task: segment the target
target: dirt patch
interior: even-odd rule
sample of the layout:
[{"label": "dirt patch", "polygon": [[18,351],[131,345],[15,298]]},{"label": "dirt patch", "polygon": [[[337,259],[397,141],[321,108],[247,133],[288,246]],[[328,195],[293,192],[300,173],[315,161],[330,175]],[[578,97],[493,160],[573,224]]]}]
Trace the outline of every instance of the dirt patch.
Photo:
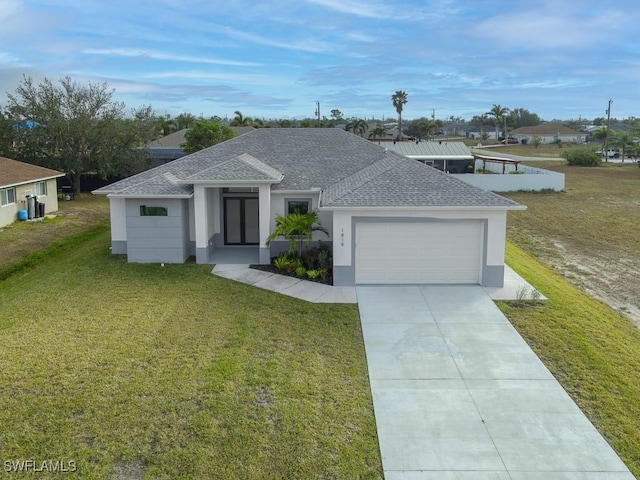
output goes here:
[{"label": "dirt patch", "polygon": [[[573,284],[585,291],[595,298],[605,303],[617,311],[629,317],[636,326],[640,327],[640,296],[637,289],[640,284],[640,260],[621,254],[613,255],[609,252],[597,252],[587,255],[570,248],[559,240],[554,240],[552,249],[537,249],[538,258],[569,280]],[[532,240],[537,243],[549,242],[549,239],[533,238]]]}]

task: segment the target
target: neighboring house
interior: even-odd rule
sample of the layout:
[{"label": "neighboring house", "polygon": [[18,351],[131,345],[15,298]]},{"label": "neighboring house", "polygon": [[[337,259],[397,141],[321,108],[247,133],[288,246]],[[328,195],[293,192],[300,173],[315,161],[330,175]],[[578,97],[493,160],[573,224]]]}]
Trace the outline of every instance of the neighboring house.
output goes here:
[{"label": "neighboring house", "polygon": [[0,156],[0,227],[3,227],[17,220],[19,210],[25,210],[29,207],[27,197],[37,196],[37,201],[44,204],[44,213],[48,214],[58,210],[58,204],[56,178],[64,176],[66,174],[54,170],[6,158]]},{"label": "neighboring house", "polygon": [[465,134],[466,138],[478,140],[480,142],[482,142],[484,136],[488,140],[497,140],[496,134],[495,127],[489,124],[480,127],[472,126],[466,129]]},{"label": "neighboring house", "polygon": [[[189,129],[185,128],[148,143],[142,148],[147,149],[152,166],[156,166],[164,164],[179,158],[183,157],[185,153],[181,146],[185,143],[185,134]],[[255,129],[249,126],[241,127],[235,127],[230,127],[239,136]]]},{"label": "neighboring house", "polygon": [[423,283],[503,285],[506,211],[526,208],[513,201],[474,186],[340,129],[259,129],[94,191],[110,197],[112,253],[127,255],[130,262],[183,262],[192,255],[199,264],[215,263],[212,257],[239,247],[255,253],[260,262],[266,264],[288,245],[284,239],[267,244],[267,240],[275,225],[275,216],[298,210],[317,210],[322,224],[330,233],[329,239],[318,233],[314,238],[332,245],[334,285]]},{"label": "neighboring house", "polygon": [[534,135],[540,137],[542,143],[585,143],[587,134],[583,132],[579,132],[569,128],[561,124],[554,124],[548,123],[535,126],[521,127],[508,133],[509,136],[515,138],[520,142],[524,140],[530,144],[533,140]]},{"label": "neighboring house", "polygon": [[409,158],[417,160],[445,172],[452,173],[473,173],[474,156],[472,154],[470,149],[462,142],[443,141],[426,141],[398,142],[389,144],[385,144],[385,147]]}]

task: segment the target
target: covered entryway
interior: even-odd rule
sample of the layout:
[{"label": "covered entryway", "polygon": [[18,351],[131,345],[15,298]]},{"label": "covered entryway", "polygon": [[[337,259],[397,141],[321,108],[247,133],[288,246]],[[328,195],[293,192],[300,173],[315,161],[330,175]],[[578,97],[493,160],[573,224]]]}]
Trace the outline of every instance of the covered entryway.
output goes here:
[{"label": "covered entryway", "polygon": [[225,245],[257,245],[259,242],[259,200],[257,197],[253,198],[233,198],[229,197],[224,199],[224,233]]},{"label": "covered entryway", "polygon": [[450,221],[429,221],[370,222],[360,222],[356,224],[355,269],[355,279],[357,284],[479,284],[481,280],[481,263],[483,250],[482,229],[482,222],[478,220]]}]

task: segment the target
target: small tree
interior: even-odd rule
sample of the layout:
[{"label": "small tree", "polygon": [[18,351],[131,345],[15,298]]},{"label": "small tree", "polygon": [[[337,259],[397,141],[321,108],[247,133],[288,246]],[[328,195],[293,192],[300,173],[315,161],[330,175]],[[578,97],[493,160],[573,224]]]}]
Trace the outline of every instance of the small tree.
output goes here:
[{"label": "small tree", "polygon": [[532,138],[532,143],[536,149],[539,147],[542,142],[542,138],[540,136],[536,135],[535,134]]},{"label": "small tree", "polygon": [[185,143],[181,145],[184,151],[188,154],[196,152],[213,145],[217,144],[234,137],[235,133],[230,127],[224,126],[219,123],[208,120],[197,120],[189,130],[185,133]]},{"label": "small tree", "polygon": [[317,212],[313,211],[304,214],[300,213],[291,213],[285,216],[277,215],[275,219],[277,225],[267,240],[267,246],[275,239],[279,237],[283,237],[289,241],[289,254],[296,254],[301,258],[305,240],[308,247],[311,244],[313,232],[318,231],[322,232],[328,236],[328,232],[319,222]]},{"label": "small tree", "polygon": [[633,151],[634,147],[640,142],[640,138],[635,132],[631,131],[621,131],[615,133],[611,141],[612,144],[621,148],[621,161],[624,162],[625,156],[629,151]]},{"label": "small tree", "polygon": [[598,166],[601,162],[600,156],[593,147],[578,147],[565,150],[561,153],[561,157],[565,159],[570,166]]},{"label": "small tree", "polygon": [[375,139],[377,136],[378,140],[379,145],[380,144],[380,140],[385,136],[386,132],[386,130],[383,125],[379,124],[378,124],[370,132],[368,137],[371,139],[371,138]]},{"label": "small tree", "polygon": [[354,118],[346,125],[345,130],[348,131],[352,131],[354,134],[362,137],[366,132],[368,128],[368,123],[363,119]]}]

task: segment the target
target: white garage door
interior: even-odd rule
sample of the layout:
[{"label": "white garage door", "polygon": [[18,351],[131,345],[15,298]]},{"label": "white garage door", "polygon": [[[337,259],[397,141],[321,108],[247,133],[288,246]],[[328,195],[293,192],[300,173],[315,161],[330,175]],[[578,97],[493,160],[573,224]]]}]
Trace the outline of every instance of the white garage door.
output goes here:
[{"label": "white garage door", "polygon": [[480,283],[482,244],[482,230],[480,221],[454,222],[416,222],[356,223],[355,276],[357,284],[410,284],[414,283],[473,284]]}]

